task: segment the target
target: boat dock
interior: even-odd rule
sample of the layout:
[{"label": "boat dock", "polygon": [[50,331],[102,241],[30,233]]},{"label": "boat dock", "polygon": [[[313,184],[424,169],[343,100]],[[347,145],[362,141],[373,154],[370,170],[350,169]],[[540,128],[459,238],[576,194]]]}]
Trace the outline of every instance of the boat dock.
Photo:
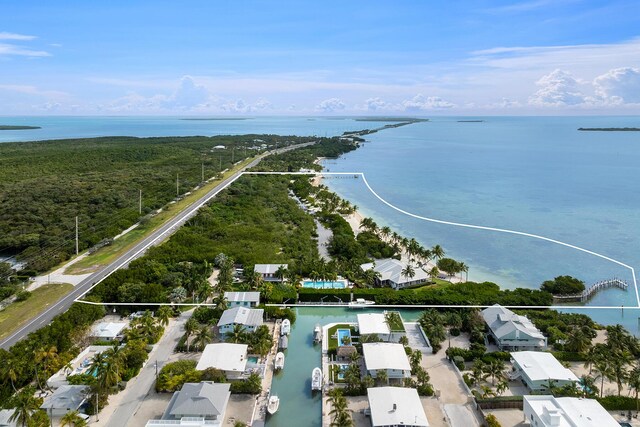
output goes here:
[{"label": "boat dock", "polygon": [[262,380],[262,392],[256,398],[250,424],[248,425],[255,426],[264,426],[266,421],[267,407],[271,389],[273,377],[275,357],[277,353],[280,335],[281,320],[277,320],[274,324],[272,336],[272,346],[270,351],[266,356],[264,377]]},{"label": "boat dock", "polygon": [[614,278],[613,279],[603,280],[592,285],[579,294],[559,296],[553,296],[554,302],[562,303],[571,302],[585,302],[598,292],[613,287],[621,289],[625,291],[628,290],[628,283],[622,279]]}]

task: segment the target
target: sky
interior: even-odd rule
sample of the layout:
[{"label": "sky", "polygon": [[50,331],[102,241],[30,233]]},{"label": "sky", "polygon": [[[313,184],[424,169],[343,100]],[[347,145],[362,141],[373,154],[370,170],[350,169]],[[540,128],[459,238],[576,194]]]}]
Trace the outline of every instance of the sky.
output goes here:
[{"label": "sky", "polygon": [[640,114],[640,4],[637,0],[411,1],[209,1],[122,1],[94,2],[59,0],[54,2],[25,0],[4,2],[0,7],[0,115],[421,115],[525,115]]}]

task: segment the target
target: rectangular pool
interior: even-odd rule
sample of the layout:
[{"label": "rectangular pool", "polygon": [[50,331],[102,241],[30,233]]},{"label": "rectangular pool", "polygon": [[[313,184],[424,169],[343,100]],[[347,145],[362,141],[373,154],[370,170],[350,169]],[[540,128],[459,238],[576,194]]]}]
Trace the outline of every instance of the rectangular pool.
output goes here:
[{"label": "rectangular pool", "polygon": [[347,287],[347,280],[327,281],[319,281],[305,280],[302,282],[302,286],[307,288],[326,289],[342,289]]},{"label": "rectangular pool", "polygon": [[349,329],[338,329],[337,332],[338,346],[352,345],[351,344],[351,334]]}]

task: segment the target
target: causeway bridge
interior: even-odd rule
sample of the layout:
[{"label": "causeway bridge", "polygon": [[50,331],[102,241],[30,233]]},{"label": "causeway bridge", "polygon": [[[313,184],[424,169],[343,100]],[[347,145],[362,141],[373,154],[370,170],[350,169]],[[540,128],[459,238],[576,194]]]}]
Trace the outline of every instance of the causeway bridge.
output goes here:
[{"label": "causeway bridge", "polygon": [[609,279],[600,281],[592,285],[579,294],[559,296],[554,295],[554,302],[560,303],[569,302],[584,302],[588,300],[599,291],[614,287],[627,291],[629,284],[624,280],[616,278]]}]

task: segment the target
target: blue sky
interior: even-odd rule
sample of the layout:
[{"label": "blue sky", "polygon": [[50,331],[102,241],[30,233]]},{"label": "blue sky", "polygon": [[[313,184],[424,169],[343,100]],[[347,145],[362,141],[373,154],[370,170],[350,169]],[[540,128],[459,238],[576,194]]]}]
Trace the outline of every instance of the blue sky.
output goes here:
[{"label": "blue sky", "polygon": [[74,1],[25,1],[4,3],[0,15],[0,114],[199,114],[203,115],[350,114],[636,114],[640,112],[640,4],[635,0],[591,1],[572,0],[405,2],[371,1],[328,2],[260,1],[215,2],[211,1],[120,1],[98,2]]}]

